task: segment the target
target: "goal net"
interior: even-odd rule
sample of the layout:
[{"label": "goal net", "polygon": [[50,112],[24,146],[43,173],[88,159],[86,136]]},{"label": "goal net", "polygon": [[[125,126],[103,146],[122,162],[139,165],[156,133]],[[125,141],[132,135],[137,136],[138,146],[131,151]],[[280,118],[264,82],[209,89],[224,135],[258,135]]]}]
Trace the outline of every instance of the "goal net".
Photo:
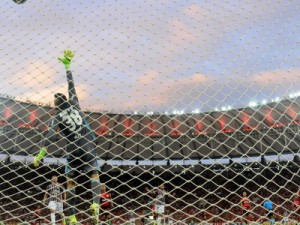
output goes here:
[{"label": "goal net", "polygon": [[[167,0],[126,1],[30,0],[18,5],[13,0],[0,0],[0,74],[0,222],[6,224],[32,223],[41,224],[72,222],[73,215],[81,224],[92,224],[96,222],[90,207],[93,202],[99,203],[100,212],[99,219],[103,224],[174,224],[279,223],[294,224],[300,219],[299,178],[300,73],[299,48],[300,3],[296,0],[252,1],[213,1]],[[54,119],[63,109],[54,106],[54,93],[61,93],[69,97],[68,89],[70,80],[62,63],[56,58],[63,57],[63,49],[71,49],[75,52],[71,69],[80,106],[87,124],[80,120],[80,129],[70,122],[78,124],[74,119],[58,121],[58,127],[52,127]],[[71,166],[75,174],[75,200],[70,202],[71,190],[65,169]],[[55,197],[51,186],[54,175],[67,194],[66,201],[59,194]],[[99,165],[101,189],[98,182],[91,182],[89,166],[95,166],[95,161]],[[46,144],[48,153],[41,158],[39,166],[33,166],[34,158]],[[64,203],[63,215],[58,207],[51,205],[51,201]],[[80,141],[74,135],[75,129],[78,133]],[[91,157],[85,157],[91,152],[96,153]],[[81,129],[88,130],[89,134],[82,133]],[[49,136],[49,131],[54,131],[55,135]],[[86,137],[93,134],[95,139]],[[57,211],[51,213],[50,208]]]}]

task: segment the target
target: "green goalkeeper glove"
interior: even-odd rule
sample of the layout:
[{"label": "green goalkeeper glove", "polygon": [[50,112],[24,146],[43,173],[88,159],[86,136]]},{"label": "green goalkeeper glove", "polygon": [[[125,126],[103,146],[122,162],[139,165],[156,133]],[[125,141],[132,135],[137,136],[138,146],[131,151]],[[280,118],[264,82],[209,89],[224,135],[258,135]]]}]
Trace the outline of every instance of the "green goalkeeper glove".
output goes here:
[{"label": "green goalkeeper glove", "polygon": [[34,157],[34,162],[33,160],[34,167],[38,167],[41,159],[45,157],[44,156],[47,154],[47,150],[45,148],[41,148],[41,149],[39,153],[39,154]]},{"label": "green goalkeeper glove", "polygon": [[67,49],[65,50],[64,51],[64,56],[63,58],[59,57],[58,60],[62,62],[64,65],[67,71],[70,71],[71,67],[72,58],[73,58],[75,54],[72,50]]}]

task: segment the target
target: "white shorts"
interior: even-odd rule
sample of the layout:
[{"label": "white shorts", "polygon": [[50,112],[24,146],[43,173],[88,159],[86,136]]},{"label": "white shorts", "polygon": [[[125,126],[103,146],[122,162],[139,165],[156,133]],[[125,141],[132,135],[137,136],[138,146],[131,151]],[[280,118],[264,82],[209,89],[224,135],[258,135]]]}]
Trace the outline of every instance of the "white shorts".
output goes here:
[{"label": "white shorts", "polygon": [[155,205],[155,213],[162,214],[165,212],[165,206],[163,205]]},{"label": "white shorts", "polygon": [[62,202],[50,201],[48,205],[48,208],[53,210],[57,212],[63,212],[63,204]]}]

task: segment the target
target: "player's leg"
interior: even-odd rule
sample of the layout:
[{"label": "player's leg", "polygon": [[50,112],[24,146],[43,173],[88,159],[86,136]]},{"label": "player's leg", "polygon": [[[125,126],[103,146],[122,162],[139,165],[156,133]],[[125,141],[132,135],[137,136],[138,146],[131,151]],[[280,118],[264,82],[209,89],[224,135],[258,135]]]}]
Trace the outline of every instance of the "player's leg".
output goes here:
[{"label": "player's leg", "polygon": [[243,211],[243,221],[246,225],[247,224],[249,223],[248,219],[248,215],[249,213],[247,208],[244,208]]},{"label": "player's leg", "polygon": [[76,198],[76,184],[74,179],[76,175],[76,171],[71,166],[68,159],[65,169],[65,172],[67,176],[67,204],[69,208],[69,213],[70,217],[69,218],[70,224],[78,223],[77,222],[77,220],[75,216]]},{"label": "player's leg", "polygon": [[275,216],[274,212],[272,212],[270,218],[270,223],[273,225],[275,224]]},{"label": "player's leg", "polygon": [[157,225],[161,225],[162,223],[162,210],[161,205],[156,205],[155,208],[156,206],[155,210],[157,214]]},{"label": "player's leg", "polygon": [[50,216],[51,224],[54,225],[55,225],[56,221],[55,215],[55,211],[57,207],[56,202],[52,201],[50,201],[48,205],[48,207],[50,211]]},{"label": "player's leg", "polygon": [[160,211],[162,223],[163,224],[165,225],[165,205],[161,205]]},{"label": "player's leg", "polygon": [[83,156],[82,159],[86,164],[84,167],[84,170],[89,174],[91,185],[91,189],[93,197],[92,205],[97,205],[98,209],[99,208],[100,200],[100,180],[99,175],[100,169],[97,160],[96,154],[94,151],[90,151]]},{"label": "player's leg", "polygon": [[76,184],[73,178],[67,177],[67,203],[69,208],[70,222],[71,224],[76,223],[77,223],[77,220],[75,216],[76,200]]},{"label": "player's leg", "polygon": [[156,225],[157,216],[156,205],[152,205],[152,220],[151,218],[152,222],[152,225]]},{"label": "player's leg", "polygon": [[93,203],[98,204],[99,207],[100,199],[100,188],[101,184],[100,186],[99,172],[97,171],[93,171],[90,176],[91,184],[91,188],[93,196]]},{"label": "player's leg", "polygon": [[272,223],[271,222],[273,214],[271,210],[268,210],[267,219],[268,217],[268,222]]},{"label": "player's leg", "polygon": [[65,214],[64,216],[63,207],[63,202],[59,202],[58,205],[57,209],[57,213],[60,215],[61,219],[61,221],[62,225],[66,225]]},{"label": "player's leg", "polygon": [[163,215],[159,214],[157,216],[157,225],[161,225],[162,223],[162,216]]},{"label": "player's leg", "polygon": [[95,171],[92,171],[90,175],[91,186],[91,190],[93,195],[93,201],[91,206],[90,207],[92,211],[92,215],[94,216],[95,222],[97,225],[99,221],[99,220],[100,196],[100,184],[99,173],[96,169]]},{"label": "player's leg", "polygon": [[93,150],[85,152],[85,155],[80,158],[85,162],[84,170],[89,174],[91,185],[92,199],[92,203],[90,207],[94,219],[94,223],[98,225],[99,221],[100,200],[100,182],[99,175],[100,169],[98,164],[97,161],[96,153]]},{"label": "player's leg", "polygon": [[111,218],[112,220],[112,217],[110,213],[107,213],[106,220],[107,225],[112,225]]}]

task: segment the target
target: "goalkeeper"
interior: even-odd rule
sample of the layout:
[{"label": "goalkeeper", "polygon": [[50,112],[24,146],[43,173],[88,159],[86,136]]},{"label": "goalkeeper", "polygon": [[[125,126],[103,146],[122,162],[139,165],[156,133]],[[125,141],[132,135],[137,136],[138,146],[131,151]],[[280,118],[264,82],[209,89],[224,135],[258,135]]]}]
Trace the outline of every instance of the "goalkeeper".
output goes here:
[{"label": "goalkeeper", "polygon": [[67,100],[66,96],[60,93],[56,93],[54,96],[54,103],[58,113],[52,118],[49,126],[49,130],[45,138],[45,142],[38,155],[34,156],[34,166],[38,167],[41,160],[47,153],[47,147],[55,141],[55,137],[57,132],[65,136],[67,140],[67,163],[65,170],[67,177],[67,202],[70,214],[70,223],[73,224],[78,222],[75,216],[75,198],[76,194],[75,189],[75,183],[73,179],[80,174],[80,171],[84,171],[89,175],[91,182],[91,189],[93,196],[93,201],[90,207],[93,215],[95,224],[98,224],[99,216],[100,188],[99,171],[99,167],[97,163],[97,158],[95,152],[95,135],[88,123],[84,118],[84,115],[80,108],[71,70],[71,64],[74,53],[70,50],[64,50],[64,58],[58,58],[65,66],[68,85],[69,100]]}]

